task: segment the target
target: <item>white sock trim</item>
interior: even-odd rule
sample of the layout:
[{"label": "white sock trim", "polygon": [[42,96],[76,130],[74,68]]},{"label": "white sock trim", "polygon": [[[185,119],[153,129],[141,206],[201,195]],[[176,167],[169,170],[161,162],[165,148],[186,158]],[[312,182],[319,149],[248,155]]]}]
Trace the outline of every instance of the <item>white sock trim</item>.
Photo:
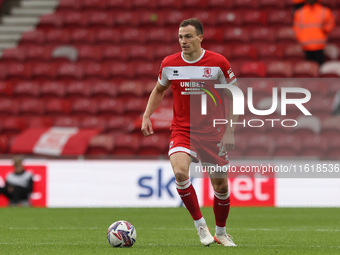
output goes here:
[{"label": "white sock trim", "polygon": [[191,184],[191,183],[189,176],[186,180],[182,181],[180,181],[180,182],[176,180],[175,182],[176,184],[176,188],[182,190],[188,188]]},{"label": "white sock trim", "polygon": [[229,197],[229,191],[228,191],[225,193],[221,193],[214,191],[214,194],[218,199],[223,200],[227,200]]},{"label": "white sock trim", "polygon": [[226,233],[226,227],[222,227],[216,226],[215,229],[215,234],[218,235],[225,235]]},{"label": "white sock trim", "polygon": [[206,225],[206,221],[205,221],[204,217],[200,218],[199,220],[195,220],[194,223],[194,224],[197,230],[200,226],[205,225]]}]

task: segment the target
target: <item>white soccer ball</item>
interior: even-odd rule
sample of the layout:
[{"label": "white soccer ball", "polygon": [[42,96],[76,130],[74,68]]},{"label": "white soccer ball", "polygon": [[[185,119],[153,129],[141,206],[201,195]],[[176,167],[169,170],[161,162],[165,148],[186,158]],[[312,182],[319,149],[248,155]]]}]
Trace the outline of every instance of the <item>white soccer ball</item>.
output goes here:
[{"label": "white soccer ball", "polygon": [[134,243],[136,240],[136,235],[137,237],[136,231],[133,225],[130,223],[124,220],[114,222],[108,229],[107,234],[107,239],[109,243],[112,247],[131,247]]}]

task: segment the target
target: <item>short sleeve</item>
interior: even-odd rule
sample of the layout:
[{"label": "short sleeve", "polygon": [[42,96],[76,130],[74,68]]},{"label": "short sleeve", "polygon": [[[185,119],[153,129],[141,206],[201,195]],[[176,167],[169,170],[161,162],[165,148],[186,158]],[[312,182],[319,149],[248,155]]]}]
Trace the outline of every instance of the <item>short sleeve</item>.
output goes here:
[{"label": "short sleeve", "polygon": [[159,83],[163,86],[166,86],[169,82],[169,80],[164,71],[164,59],[160,67],[158,79]]},{"label": "short sleeve", "polygon": [[219,82],[223,84],[232,84],[236,82],[236,77],[232,70],[232,69],[228,60],[224,58],[223,58],[222,62],[220,66],[221,69],[219,78]]}]

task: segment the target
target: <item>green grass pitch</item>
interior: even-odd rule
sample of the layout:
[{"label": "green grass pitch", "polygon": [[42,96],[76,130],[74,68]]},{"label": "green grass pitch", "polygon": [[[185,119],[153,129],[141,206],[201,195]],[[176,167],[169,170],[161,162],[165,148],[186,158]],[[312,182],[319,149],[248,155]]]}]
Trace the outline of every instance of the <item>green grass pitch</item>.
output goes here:
[{"label": "green grass pitch", "polygon": [[[200,243],[191,218],[185,208],[79,208],[57,209],[35,208],[0,208],[0,254],[95,254],[216,254],[321,254],[340,254],[340,208],[232,208],[228,221],[228,231],[233,237],[238,247],[225,247],[215,244],[205,247]],[[132,248],[111,248],[106,239],[106,231],[110,224],[118,220],[129,220],[137,229],[137,240]],[[212,208],[203,208],[202,211],[213,234],[214,231],[214,221]]]}]

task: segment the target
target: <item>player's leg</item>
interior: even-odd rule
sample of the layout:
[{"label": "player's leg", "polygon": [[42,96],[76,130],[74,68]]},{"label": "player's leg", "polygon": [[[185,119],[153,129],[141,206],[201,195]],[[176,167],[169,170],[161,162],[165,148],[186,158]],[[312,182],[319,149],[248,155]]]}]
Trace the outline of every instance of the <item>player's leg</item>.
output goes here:
[{"label": "player's leg", "polygon": [[213,187],[214,193],[213,209],[215,217],[215,222],[216,226],[215,233],[215,241],[225,246],[236,246],[232,240],[231,236],[227,234],[226,229],[226,221],[227,221],[230,209],[230,200],[228,187],[228,183],[227,174],[218,173],[216,174],[211,174],[210,177],[211,183]]},{"label": "player's leg", "polygon": [[187,153],[183,152],[177,152],[170,155],[170,161],[173,169],[176,181],[176,187],[179,194],[184,204],[191,215],[194,221],[195,226],[197,230],[201,241],[204,245],[208,245],[214,242],[214,238],[210,233],[207,226],[205,220],[202,215],[195,190],[190,180],[189,173],[189,168],[191,161],[191,157]]}]

